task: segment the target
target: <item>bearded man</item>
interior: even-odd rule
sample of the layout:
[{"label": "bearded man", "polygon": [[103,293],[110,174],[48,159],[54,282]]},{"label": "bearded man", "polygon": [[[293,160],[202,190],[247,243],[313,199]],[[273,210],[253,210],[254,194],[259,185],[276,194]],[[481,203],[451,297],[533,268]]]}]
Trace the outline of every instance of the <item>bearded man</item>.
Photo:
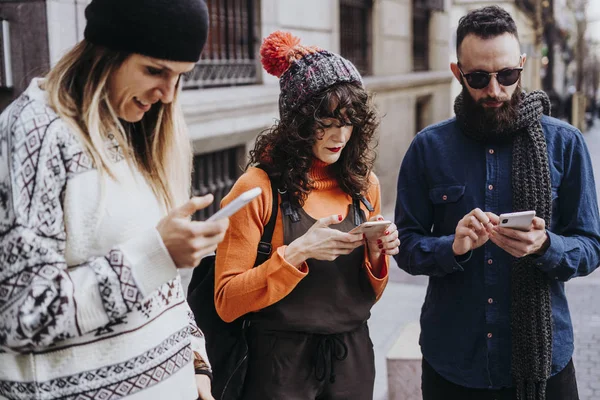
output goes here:
[{"label": "bearded man", "polygon": [[[457,31],[457,62],[451,65],[452,72],[464,89],[455,102],[456,117],[425,129],[416,136],[403,161],[399,176],[395,219],[402,245],[396,259],[401,268],[411,274],[430,276],[421,316],[422,388],[424,400],[474,399],[577,400],[578,396],[573,362],[573,330],[565,293],[565,281],[590,274],[600,263],[600,220],[590,157],[581,133],[570,125],[550,117],[550,101],[542,91],[522,92],[521,75],[527,56],[521,53],[516,24],[503,8],[492,6],[475,10],[461,18]],[[524,231],[499,226],[499,213],[536,211],[536,217]]]}]

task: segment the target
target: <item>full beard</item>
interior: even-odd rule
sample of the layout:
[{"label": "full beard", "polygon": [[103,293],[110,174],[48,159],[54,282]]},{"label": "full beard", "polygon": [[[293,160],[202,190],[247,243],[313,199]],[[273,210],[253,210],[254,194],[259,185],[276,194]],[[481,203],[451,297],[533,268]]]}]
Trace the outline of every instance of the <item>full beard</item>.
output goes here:
[{"label": "full beard", "polygon": [[[489,141],[505,141],[511,139],[514,133],[515,122],[518,120],[520,104],[522,95],[520,80],[511,98],[509,99],[494,98],[489,96],[477,101],[473,99],[463,83],[462,93],[464,112],[468,124],[481,135],[486,137]],[[499,107],[483,107],[485,102],[498,102],[503,104]]]}]

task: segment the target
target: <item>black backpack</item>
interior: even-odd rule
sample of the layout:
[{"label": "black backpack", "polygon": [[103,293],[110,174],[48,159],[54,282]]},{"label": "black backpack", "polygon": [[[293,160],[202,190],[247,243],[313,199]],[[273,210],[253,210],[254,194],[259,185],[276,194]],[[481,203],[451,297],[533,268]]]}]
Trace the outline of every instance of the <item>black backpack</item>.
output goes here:
[{"label": "black backpack", "polygon": [[[202,258],[200,263],[194,270],[188,289],[187,300],[195,318],[197,324],[204,334],[206,339],[206,348],[212,368],[213,377],[212,384],[212,395],[217,400],[236,400],[241,397],[248,364],[248,345],[246,339],[246,330],[248,323],[244,315],[231,323],[224,322],[216,312],[214,301],[215,271],[215,255]],[[278,212],[278,194],[277,187],[271,179],[271,185],[273,197],[272,212],[270,219],[265,227],[257,249],[257,255],[254,267],[264,263],[270,256],[272,249],[271,241]]]}]

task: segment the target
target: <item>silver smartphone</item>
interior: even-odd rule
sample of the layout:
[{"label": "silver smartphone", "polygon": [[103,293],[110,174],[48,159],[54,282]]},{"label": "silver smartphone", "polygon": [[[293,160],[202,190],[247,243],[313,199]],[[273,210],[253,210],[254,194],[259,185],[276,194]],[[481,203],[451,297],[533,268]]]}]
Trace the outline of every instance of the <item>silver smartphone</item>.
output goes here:
[{"label": "silver smartphone", "polygon": [[261,187],[256,187],[241,194],[224,207],[211,216],[205,221],[212,221],[228,217],[232,215],[252,200],[260,195],[262,191]]},{"label": "silver smartphone", "polygon": [[500,227],[509,228],[515,229],[523,231],[529,231],[532,221],[536,214],[536,211],[521,211],[523,212],[506,213],[499,216],[500,223],[499,224]]},{"label": "silver smartphone", "polygon": [[370,240],[383,236],[383,235],[387,228],[391,225],[391,221],[367,221],[349,231],[348,233],[355,234],[363,234]]}]

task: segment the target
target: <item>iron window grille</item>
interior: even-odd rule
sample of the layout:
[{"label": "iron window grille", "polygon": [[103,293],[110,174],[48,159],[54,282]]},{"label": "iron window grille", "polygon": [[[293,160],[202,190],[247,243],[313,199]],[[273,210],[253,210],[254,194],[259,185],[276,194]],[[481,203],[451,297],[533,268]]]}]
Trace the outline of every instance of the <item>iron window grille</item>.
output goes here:
[{"label": "iron window grille", "polygon": [[192,188],[194,196],[201,196],[212,193],[214,197],[213,203],[208,207],[195,213],[194,219],[199,220],[204,220],[217,211],[220,207],[221,200],[228,194],[236,180],[240,177],[243,171],[241,166],[244,162],[245,152],[245,146],[239,146],[214,152],[196,155],[193,162],[194,168],[192,176]]},{"label": "iron window grille", "polygon": [[373,0],[340,0],[340,41],[341,55],[353,63],[362,76],[371,74],[371,24],[372,6]]},{"label": "iron window grille", "polygon": [[429,33],[430,11],[423,0],[415,0],[413,10],[413,71],[425,71],[429,70]]},{"label": "iron window grille", "polygon": [[431,15],[432,11],[443,11],[444,0],[413,0],[413,71],[426,71],[430,69],[429,56],[429,52],[430,34],[429,36]]},{"label": "iron window grille", "polygon": [[192,71],[183,77],[183,89],[194,89],[202,87],[234,86],[258,83],[258,63],[256,55],[257,20],[259,2],[252,0],[207,0],[210,23],[208,38],[200,60]]}]

